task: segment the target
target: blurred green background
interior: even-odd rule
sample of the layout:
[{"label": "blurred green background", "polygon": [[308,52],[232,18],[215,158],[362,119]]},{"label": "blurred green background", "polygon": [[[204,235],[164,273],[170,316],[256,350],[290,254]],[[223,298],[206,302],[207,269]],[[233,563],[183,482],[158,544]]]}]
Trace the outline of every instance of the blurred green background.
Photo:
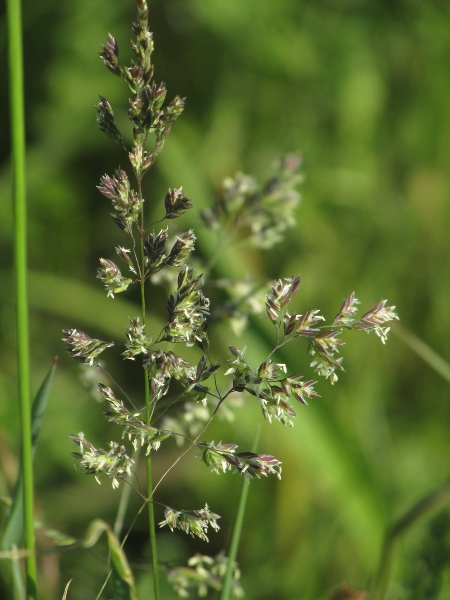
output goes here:
[{"label": "blurred green background", "polygon": [[[178,224],[196,229],[199,255],[206,253],[199,211],[212,203],[223,178],[240,170],[265,178],[274,158],[295,150],[303,153],[305,178],[296,226],[282,244],[267,252],[244,249],[224,255],[221,273],[259,281],[302,274],[297,310],[320,308],[331,319],[353,289],[367,310],[384,297],[397,306],[401,321],[384,348],[374,336],[346,335],[345,370],[334,388],[327,381],[317,384],[322,398],[299,410],[295,429],[263,424],[259,451],[272,453],[284,463],[283,481],[253,481],[239,558],[247,600],[328,598],[332,588],[344,582],[363,588],[376,567],[382,538],[387,526],[421,497],[448,481],[450,448],[449,382],[404,342],[400,329],[411,332],[449,361],[450,305],[450,76],[450,4],[439,0],[316,0],[152,0],[150,23],[155,35],[156,80],[166,81],[169,99],[177,94],[187,98],[186,110],[174,128],[146,186],[147,202],[159,208],[168,187],[183,187],[195,206]],[[78,366],[65,355],[60,329],[77,327],[106,339],[122,334],[135,310],[132,298],[108,301],[95,275],[99,256],[112,258],[119,232],[108,216],[109,206],[96,189],[100,176],[126,166],[126,156],[96,128],[95,107],[99,93],[110,100],[120,123],[125,123],[127,91],[103,66],[97,55],[110,30],[127,60],[134,2],[101,0],[23,2],[27,112],[32,383],[35,391],[57,354],[60,363],[36,459],[37,511],[45,525],[80,537],[94,516],[114,520],[118,494],[73,471],[68,435],[80,432],[103,445],[114,430],[105,427],[101,409],[80,381]],[[19,445],[12,282],[12,245],[5,17],[1,16],[0,159],[0,436],[1,494],[8,494],[16,472]],[[192,455],[166,479],[160,500],[174,506],[200,508],[206,501],[222,518],[222,528],[207,547],[176,534],[160,533],[161,559],[180,563],[196,551],[216,553],[228,544],[240,486],[238,477],[211,475]],[[450,598],[450,516],[416,526],[403,540],[394,573],[392,599]],[[66,581],[72,577],[71,600],[96,597],[106,554],[101,549],[43,556],[42,567],[48,598],[60,598]],[[249,401],[231,425],[219,423],[211,429],[210,439],[239,442],[243,449],[251,448],[260,411]],[[239,339],[220,328],[212,337],[216,354],[223,362],[228,342],[248,346],[249,358],[264,359],[264,342],[251,330]],[[144,578],[148,564],[144,521],[139,522],[129,550],[138,573]],[[312,377],[305,346],[297,344],[280,356],[291,370]],[[118,362],[118,378],[137,395],[137,370],[126,373]],[[447,557],[447,575],[436,575],[435,555]],[[161,474],[177,452],[158,456],[156,471]],[[129,512],[130,521],[140,501],[135,498]]]}]

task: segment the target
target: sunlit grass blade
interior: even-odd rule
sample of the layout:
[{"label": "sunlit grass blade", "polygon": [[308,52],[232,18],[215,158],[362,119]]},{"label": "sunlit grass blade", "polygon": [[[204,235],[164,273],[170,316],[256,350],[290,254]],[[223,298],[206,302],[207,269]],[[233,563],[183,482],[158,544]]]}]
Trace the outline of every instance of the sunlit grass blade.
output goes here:
[{"label": "sunlit grass blade", "polygon": [[[57,276],[42,272],[30,271],[29,276],[30,298],[30,308],[37,311],[58,316],[65,321],[70,319],[70,323],[77,327],[81,324],[94,327],[111,336],[122,335],[124,326],[129,323],[129,315],[136,313],[137,305],[119,296],[107,304],[108,310],[105,310],[105,294],[98,286],[85,284],[65,277]],[[156,330],[160,330],[164,324],[161,318],[153,313],[147,316],[148,324]],[[2,278],[7,274],[1,273]]]},{"label": "sunlit grass blade", "polygon": [[[6,550],[11,549],[14,545],[20,548],[23,544],[23,504],[24,486],[23,461],[21,460],[18,477],[14,491],[12,505],[4,533],[1,542],[1,549]],[[41,427],[47,401],[51,388],[56,368],[56,358],[52,366],[39,389],[32,406],[31,417],[32,456],[34,455],[39,434]]]}]

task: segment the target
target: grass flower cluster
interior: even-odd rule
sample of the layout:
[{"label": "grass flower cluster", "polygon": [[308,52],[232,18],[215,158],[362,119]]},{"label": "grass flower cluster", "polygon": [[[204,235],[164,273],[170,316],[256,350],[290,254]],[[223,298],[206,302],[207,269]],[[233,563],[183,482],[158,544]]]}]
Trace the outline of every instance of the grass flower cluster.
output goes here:
[{"label": "grass flower cluster", "polygon": [[[138,0],[132,47],[135,57],[129,66],[122,65],[117,42],[111,34],[100,55],[106,67],[126,84],[131,95],[128,112],[132,133],[131,147],[116,124],[112,105],[102,96],[97,104],[97,119],[100,130],[127,151],[131,174],[119,167],[112,176],[103,174],[97,189],[111,202],[112,218],[119,231],[119,244],[114,248],[122,267],[110,258],[101,258],[97,276],[103,283],[108,297],[112,298],[134,286],[140,289],[141,311],[131,318],[122,343],[95,339],[77,329],[66,329],[64,340],[72,356],[92,367],[98,365],[99,356],[105,351],[122,346],[123,359],[141,362],[142,368],[142,405],[131,404],[123,390],[100,384],[98,389],[105,402],[105,417],[122,429],[122,436],[132,444],[132,451],[112,440],[107,451],[96,447],[81,434],[70,436],[78,448],[73,455],[84,473],[111,478],[114,489],[131,474],[134,465],[133,452],[144,446],[147,465],[146,501],[149,507],[149,531],[155,587],[155,598],[159,598],[158,568],[154,508],[156,503],[152,478],[152,459],[168,440],[177,438],[200,450],[199,458],[215,473],[237,472],[246,480],[271,475],[281,478],[282,464],[274,455],[238,450],[234,441],[215,444],[202,439],[210,422],[234,394],[256,399],[266,420],[292,426],[296,415],[290,400],[305,404],[319,395],[314,388],[315,382],[299,374],[289,374],[287,365],[275,362],[276,351],[287,343],[307,342],[306,350],[312,357],[311,366],[317,374],[335,382],[343,368],[339,350],[344,343],[340,336],[346,330],[374,331],[384,343],[389,329],[386,324],[397,318],[395,310],[383,301],[360,318],[356,317],[358,301],[353,293],[346,299],[333,322],[327,325],[318,308],[300,314],[291,310],[291,303],[299,288],[300,276],[275,281],[265,295],[266,316],[274,327],[274,346],[264,362],[252,367],[245,359],[245,350],[229,345],[230,357],[220,378],[221,366],[213,360],[209,346],[208,327],[211,320],[210,300],[204,294],[204,277],[187,263],[196,243],[195,231],[172,232],[170,224],[194,206],[182,188],[167,190],[157,222],[147,222],[145,209],[148,203],[142,181],[155,162],[173,125],[183,111],[185,101],[177,97],[166,104],[165,84],[155,82],[152,59],[153,39],[148,27],[148,8],[145,0]],[[205,223],[218,233],[218,245],[244,240],[259,248],[272,248],[294,222],[294,212],[299,202],[300,160],[295,154],[280,160],[267,182],[260,186],[252,177],[241,174],[224,182],[222,193],[213,207],[202,214]],[[205,503],[205,509],[195,510],[184,507],[166,507],[160,527],[167,525],[171,531],[177,529],[206,541],[208,527],[218,531],[217,516]],[[172,569],[167,575],[182,596],[195,580],[202,596],[209,585],[219,590],[224,573],[217,566],[217,559],[203,557],[191,561],[184,571]],[[172,271],[166,279],[175,283],[167,301],[167,320],[160,332],[149,332],[147,326],[151,285],[155,285],[155,275],[162,271]],[[196,404],[206,410],[192,438],[169,408],[176,405],[178,414],[190,412],[190,421],[197,419]],[[199,359],[192,365],[182,356],[184,348],[197,348]],[[156,225],[167,222],[160,230]],[[242,304],[238,298],[235,308]]]},{"label": "grass flower cluster", "polygon": [[[195,251],[196,232],[175,227],[195,204],[181,187],[168,189],[158,207],[151,206],[144,183],[186,103],[178,96],[167,102],[165,84],[154,80],[153,37],[149,29],[147,0],[137,0],[137,15],[132,27],[134,36],[131,46],[134,57],[127,67],[122,61],[117,40],[110,34],[99,55],[107,69],[125,85],[129,92],[128,115],[130,132],[120,131],[111,102],[101,95],[97,105],[97,127],[123,150],[129,166],[101,176],[97,190],[108,201],[117,236],[109,257],[100,257],[97,275],[109,300],[135,289],[141,303],[124,327],[123,338],[115,341],[97,339],[75,327],[65,329],[63,340],[71,356],[108,380],[96,383],[106,420],[117,427],[117,438],[97,445],[81,432],[68,436],[76,448],[71,453],[80,472],[94,476],[96,481],[109,480],[113,489],[134,490],[144,499],[140,513],[146,508],[154,600],[160,600],[161,563],[158,559],[157,531],[165,527],[208,542],[212,531],[217,533],[221,516],[212,511],[206,501],[201,509],[165,505],[158,501],[158,488],[165,476],[190,450],[213,474],[242,476],[243,483],[270,476],[281,480],[283,463],[269,452],[258,453],[256,448],[239,450],[235,439],[216,442],[206,439],[208,427],[218,414],[232,415],[236,401],[256,404],[266,422],[293,427],[297,410],[319,396],[309,372],[335,383],[344,368],[341,352],[346,334],[352,330],[375,334],[385,344],[392,322],[398,319],[395,308],[384,300],[358,316],[359,301],[353,292],[346,298],[332,321],[328,323],[318,307],[300,311],[294,306],[301,282],[299,274],[267,283],[216,281],[215,286],[224,290],[228,298],[223,306],[213,306],[205,291],[217,255],[224,246],[243,242],[261,250],[275,247],[295,223],[295,212],[300,201],[301,159],[294,153],[279,160],[264,183],[242,173],[226,179],[214,205],[201,213],[204,223],[217,235],[217,252],[201,270],[194,270],[192,256]],[[213,556],[196,553],[185,566],[165,565],[166,577],[181,598],[194,593],[203,598],[211,592],[221,592],[221,600],[244,597],[236,557],[237,532],[229,550]],[[107,535],[111,570],[102,588],[107,586],[110,575],[114,585],[107,589],[114,599],[139,600],[139,591],[125,553],[128,533],[122,536],[101,520],[95,520],[80,545],[89,549],[103,532]],[[234,331],[241,331],[255,313],[271,326],[272,345],[264,360],[251,364],[245,348],[230,344],[218,354],[229,356],[219,365],[208,332],[220,320],[227,320]],[[118,353],[125,360],[141,366],[141,394],[137,401],[121,386],[107,366],[108,353]],[[308,372],[292,373],[288,365],[279,361],[278,351],[287,344],[303,345]],[[150,315],[155,311],[153,287],[167,284],[166,319],[160,330],[152,330]],[[184,446],[176,460],[155,485],[153,464],[166,449],[175,446]],[[27,565],[29,597],[36,598],[34,565]],[[138,480],[138,464],[145,461],[145,481]],[[30,541],[27,555],[35,554]],[[164,512],[161,521],[155,512]]]},{"label": "grass flower cluster", "polygon": [[[155,598],[159,597],[157,549],[155,540],[154,491],[152,480],[152,455],[165,441],[181,434],[159,426],[166,408],[163,401],[173,397],[176,382],[177,402],[202,403],[205,407],[215,402],[208,419],[194,439],[185,438],[188,443],[201,449],[201,459],[214,473],[237,472],[247,479],[273,474],[281,478],[281,462],[272,455],[246,451],[237,453],[237,444],[207,442],[199,439],[224,402],[234,393],[246,393],[256,398],[266,419],[292,426],[295,412],[290,403],[291,397],[303,405],[316,396],[314,382],[299,374],[289,375],[286,364],[276,363],[272,357],[283,344],[306,338],[312,366],[318,375],[337,381],[336,371],[343,370],[339,349],[344,342],[339,337],[345,329],[374,331],[384,343],[388,330],[385,324],[397,318],[394,307],[386,307],[385,300],[358,319],[356,313],[358,301],[353,293],[348,297],[331,325],[320,324],[325,320],[317,308],[302,314],[288,311],[289,305],[299,288],[300,276],[275,282],[265,297],[266,313],[275,328],[275,346],[264,362],[253,368],[245,361],[244,351],[230,346],[231,356],[224,374],[232,378],[227,390],[220,391],[217,374],[220,367],[210,357],[208,331],[210,303],[203,291],[204,279],[186,262],[195,246],[196,237],[192,230],[176,235],[171,245],[169,225],[157,231],[157,223],[177,219],[194,206],[181,188],[167,190],[158,222],[146,223],[143,179],[156,160],[172,127],[184,108],[184,101],[177,97],[165,105],[166,91],[164,84],[155,82],[152,60],[153,39],[148,27],[148,9],[145,0],[139,0],[132,47],[135,58],[128,67],[121,65],[118,42],[110,35],[100,55],[107,68],[125,82],[131,94],[128,113],[132,129],[132,144],[129,148],[116,124],[112,105],[102,96],[97,104],[97,119],[100,130],[127,151],[134,184],[124,169],[118,168],[113,176],[103,175],[97,188],[111,203],[113,221],[128,241],[117,246],[115,250],[123,265],[122,270],[111,258],[101,258],[97,276],[103,283],[108,297],[112,298],[133,286],[140,287],[141,313],[133,317],[125,334],[123,358],[141,362],[143,370],[143,405],[127,407],[127,397],[118,400],[112,387],[100,383],[99,392],[106,402],[105,417],[120,427],[136,453],[139,446],[145,447],[147,466],[146,502],[149,506],[149,530],[155,586]],[[224,182],[222,195],[215,206],[202,214],[206,224],[221,233],[227,244],[238,238],[249,239],[256,247],[267,248],[280,241],[285,230],[294,224],[294,209],[298,203],[299,159],[289,155],[277,165],[274,175],[262,187],[251,177],[240,175]],[[108,451],[96,447],[80,433],[70,437],[79,449],[72,453],[84,473],[110,477],[114,489],[131,473],[134,463],[131,453],[121,444],[111,440]],[[148,287],[152,285],[152,276],[164,269],[177,270],[176,286],[167,300],[168,321],[160,332],[150,336],[146,326],[148,309]],[[206,531],[210,525],[216,531],[218,516],[206,506],[200,510],[166,507],[160,526],[178,529],[207,541]],[[73,357],[91,366],[97,365],[100,353],[119,344],[95,339],[76,329],[67,329],[64,340]],[[192,365],[174,350],[177,346],[198,347],[199,362]],[[179,572],[177,576],[169,574],[177,590],[183,595],[187,586]]]}]

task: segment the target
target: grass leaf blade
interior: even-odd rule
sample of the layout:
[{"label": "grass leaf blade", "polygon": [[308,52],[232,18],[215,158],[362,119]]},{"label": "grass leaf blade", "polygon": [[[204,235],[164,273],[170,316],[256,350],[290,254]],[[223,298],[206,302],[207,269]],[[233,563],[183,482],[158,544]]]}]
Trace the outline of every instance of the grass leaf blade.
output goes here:
[{"label": "grass leaf blade", "polygon": [[[12,504],[9,516],[1,542],[1,550],[8,550],[14,546],[21,547],[23,544],[23,488],[24,483],[23,476],[23,464],[21,459],[18,477],[14,491]],[[41,427],[47,401],[53,381],[54,375],[56,368],[57,360],[56,358],[53,364],[40,387],[33,403],[31,419],[32,423],[32,452],[34,456],[38,437]]]}]

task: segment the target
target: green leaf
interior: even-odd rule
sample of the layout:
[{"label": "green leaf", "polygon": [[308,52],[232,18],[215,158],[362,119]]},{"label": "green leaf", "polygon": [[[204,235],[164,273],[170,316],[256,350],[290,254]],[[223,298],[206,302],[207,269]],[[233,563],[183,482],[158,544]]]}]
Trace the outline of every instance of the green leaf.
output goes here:
[{"label": "green leaf", "polygon": [[[2,550],[9,550],[14,546],[21,547],[23,544],[23,480],[22,459],[21,461],[18,478],[15,486],[11,508],[10,512],[0,546]],[[35,452],[37,441],[40,431],[47,400],[49,395],[55,372],[57,363],[57,359],[55,359],[52,366],[39,389],[32,406],[32,443],[33,457]]]},{"label": "green leaf", "polygon": [[13,595],[13,600],[22,600],[25,596],[25,587],[21,569],[20,562],[19,558],[17,556],[12,558],[11,563],[11,587]]},{"label": "green leaf", "polygon": [[117,537],[113,532],[107,523],[97,518],[90,526],[82,544],[84,548],[89,548],[96,544],[101,534],[105,531],[107,538],[108,546],[110,554],[111,568],[110,580],[112,584],[114,592],[114,600],[139,600],[139,597],[133,575],[124,551]]}]

